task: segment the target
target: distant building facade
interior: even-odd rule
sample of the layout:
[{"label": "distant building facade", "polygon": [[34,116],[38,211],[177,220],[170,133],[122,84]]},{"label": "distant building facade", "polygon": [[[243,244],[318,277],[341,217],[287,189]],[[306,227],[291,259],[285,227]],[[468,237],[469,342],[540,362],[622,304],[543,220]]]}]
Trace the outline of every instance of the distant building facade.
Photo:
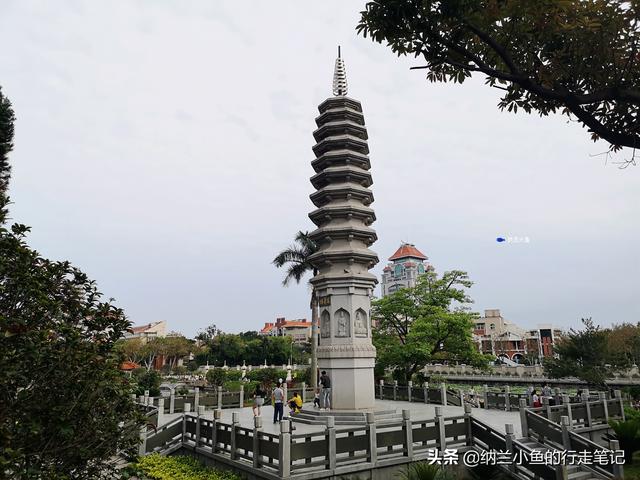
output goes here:
[{"label": "distant building facade", "polygon": [[388,259],[391,263],[387,264],[383,271],[381,282],[382,297],[389,295],[402,288],[409,288],[415,286],[419,276],[432,268],[426,261],[429,258],[421,252],[412,244],[406,243],[402,243],[395,253]]},{"label": "distant building facade", "polygon": [[263,328],[259,331],[259,335],[281,336],[288,336],[292,337],[294,343],[304,343],[309,341],[311,337],[311,323],[304,319],[287,320],[284,317],[276,318],[276,323],[271,323],[267,322]]},{"label": "distant building facade", "polygon": [[500,358],[507,363],[522,363],[534,361],[541,363],[543,358],[554,356],[554,344],[562,335],[562,330],[549,325],[541,325],[534,329],[524,329],[503,318],[499,309],[486,309],[483,316],[476,320],[473,335],[474,339],[482,353],[493,355]]},{"label": "distant building facade", "polygon": [[148,324],[139,326],[134,326],[129,332],[125,333],[125,338],[129,339],[132,338],[140,338],[146,340],[153,338],[159,337],[163,337],[167,336],[166,330],[167,326],[165,321],[159,321],[157,322],[152,322]]}]

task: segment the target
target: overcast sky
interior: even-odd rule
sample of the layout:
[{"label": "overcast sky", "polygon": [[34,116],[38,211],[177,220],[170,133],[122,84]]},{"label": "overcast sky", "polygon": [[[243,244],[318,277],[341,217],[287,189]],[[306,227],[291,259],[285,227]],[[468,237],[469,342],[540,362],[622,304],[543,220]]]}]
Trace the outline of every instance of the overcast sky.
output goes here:
[{"label": "overcast sky", "polygon": [[[94,278],[107,297],[114,297],[135,324],[166,319],[170,329],[192,335],[213,322],[226,331],[253,330],[281,315],[290,318],[308,317],[308,285],[281,287],[282,273],[269,263],[280,249],[289,245],[296,231],[314,228],[307,215],[313,208],[309,199],[314,122],[318,104],[330,95],[336,45],[342,44],[351,97],[361,100],[369,133],[378,240],[372,247],[382,260],[374,270],[377,276],[402,240],[412,242],[427,255],[437,271],[463,269],[475,283],[471,291],[476,311],[498,307],[506,318],[527,327],[549,322],[566,328],[589,316],[603,324],[640,321],[638,297],[640,198],[637,167],[623,170],[599,155],[608,145],[590,141],[586,130],[562,117],[545,118],[500,112],[496,107],[501,91],[485,87],[481,78],[460,85],[427,83],[424,71],[409,71],[419,61],[398,58],[387,48],[356,35],[354,28],[365,2],[350,1],[298,2],[177,1],[59,2],[5,1],[0,6],[0,86],[13,103],[17,118],[11,194],[13,220],[33,226],[28,242],[48,258],[70,260]],[[496,236],[529,236],[529,244],[496,243]]]}]

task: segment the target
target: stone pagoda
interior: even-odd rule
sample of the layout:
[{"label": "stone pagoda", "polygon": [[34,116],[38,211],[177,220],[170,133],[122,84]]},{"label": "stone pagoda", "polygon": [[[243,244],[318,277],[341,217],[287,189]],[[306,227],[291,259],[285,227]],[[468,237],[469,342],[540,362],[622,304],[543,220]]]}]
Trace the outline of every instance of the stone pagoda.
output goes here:
[{"label": "stone pagoda", "polygon": [[309,196],[317,209],[308,215],[318,228],[309,235],[318,244],[318,250],[310,259],[319,272],[310,280],[319,298],[320,337],[317,352],[319,371],[326,370],[332,382],[332,408],[338,410],[371,410],[374,406],[374,377],[373,373],[376,351],[372,344],[370,315],[371,297],[378,279],[369,271],[378,261],[377,255],[368,248],[377,238],[376,233],[370,226],[375,219],[375,212],[370,206],[373,201],[370,161],[368,157],[367,132],[360,102],[348,97],[345,66],[338,50],[333,83],[333,95],[318,106],[320,114],[315,120],[318,127],[313,134],[317,143],[313,148],[316,158],[311,164],[316,173],[310,180],[316,191]]}]

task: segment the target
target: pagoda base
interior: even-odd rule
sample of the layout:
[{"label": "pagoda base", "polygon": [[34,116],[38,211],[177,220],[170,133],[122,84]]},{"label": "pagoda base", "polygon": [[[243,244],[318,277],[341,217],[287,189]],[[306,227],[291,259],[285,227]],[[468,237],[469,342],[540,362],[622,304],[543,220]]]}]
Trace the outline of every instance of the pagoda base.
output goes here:
[{"label": "pagoda base", "polygon": [[[375,357],[347,357],[335,355],[320,357],[322,352],[318,351],[318,367],[320,371],[326,371],[331,381],[331,410],[372,411],[375,407],[374,376],[374,369]],[[325,350],[320,346],[318,350]]]}]

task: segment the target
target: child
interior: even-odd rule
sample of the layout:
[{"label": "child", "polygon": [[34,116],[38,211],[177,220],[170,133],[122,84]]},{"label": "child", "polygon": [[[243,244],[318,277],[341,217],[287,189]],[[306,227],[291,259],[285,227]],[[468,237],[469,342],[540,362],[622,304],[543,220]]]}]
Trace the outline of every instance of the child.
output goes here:
[{"label": "child", "polygon": [[289,413],[298,413],[302,407],[303,403],[299,393],[295,392],[293,396],[288,402],[291,412]]},{"label": "child", "polygon": [[314,396],[314,400],[313,401],[314,407],[319,408],[320,406],[320,388],[316,389]]}]

